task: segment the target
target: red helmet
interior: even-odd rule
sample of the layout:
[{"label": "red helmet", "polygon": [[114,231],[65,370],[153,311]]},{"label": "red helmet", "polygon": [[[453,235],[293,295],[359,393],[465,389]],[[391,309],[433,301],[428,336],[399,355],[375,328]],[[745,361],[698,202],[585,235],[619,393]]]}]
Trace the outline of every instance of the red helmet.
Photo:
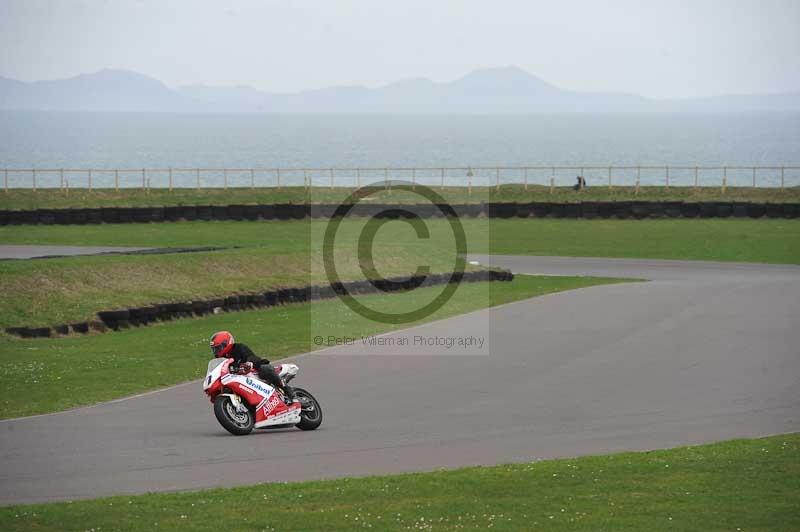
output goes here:
[{"label": "red helmet", "polygon": [[221,331],[212,335],[210,342],[210,346],[213,354],[217,358],[227,357],[227,356],[233,348],[235,340],[232,334],[227,331]]}]

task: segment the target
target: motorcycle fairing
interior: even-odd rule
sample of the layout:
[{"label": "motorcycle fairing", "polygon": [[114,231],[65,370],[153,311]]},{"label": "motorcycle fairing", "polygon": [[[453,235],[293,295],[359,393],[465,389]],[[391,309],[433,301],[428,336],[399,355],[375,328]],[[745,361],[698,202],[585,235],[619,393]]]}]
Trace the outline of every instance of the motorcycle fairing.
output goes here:
[{"label": "motorcycle fairing", "polygon": [[243,400],[255,408],[255,428],[284,424],[294,424],[300,421],[301,405],[296,402],[287,406],[280,393],[267,383],[250,375],[245,376],[228,374],[222,377],[223,385],[243,398]]}]

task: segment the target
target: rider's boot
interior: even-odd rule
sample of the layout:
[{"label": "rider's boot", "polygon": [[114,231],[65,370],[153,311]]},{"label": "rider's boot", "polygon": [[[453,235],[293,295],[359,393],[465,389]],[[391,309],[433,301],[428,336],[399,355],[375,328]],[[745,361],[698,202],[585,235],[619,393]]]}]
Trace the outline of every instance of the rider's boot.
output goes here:
[{"label": "rider's boot", "polygon": [[295,393],[292,387],[284,383],[283,390],[286,404],[291,404],[297,401]]}]

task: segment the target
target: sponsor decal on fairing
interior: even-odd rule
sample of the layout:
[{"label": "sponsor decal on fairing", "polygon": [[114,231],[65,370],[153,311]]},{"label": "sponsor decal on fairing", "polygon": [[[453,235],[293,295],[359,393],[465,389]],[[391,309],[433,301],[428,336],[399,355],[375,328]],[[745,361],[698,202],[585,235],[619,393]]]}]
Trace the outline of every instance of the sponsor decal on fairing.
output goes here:
[{"label": "sponsor decal on fairing", "polygon": [[292,424],[298,423],[301,419],[300,415],[301,409],[299,405],[286,411],[256,423],[255,428],[261,428],[265,426],[275,425]]},{"label": "sponsor decal on fairing", "polygon": [[257,381],[248,377],[247,377],[245,382],[248,386],[257,390],[262,393],[267,395],[271,393],[271,389],[264,386]]},{"label": "sponsor decal on fairing", "polygon": [[263,407],[264,416],[268,416],[282,401],[278,393],[273,393],[271,397],[266,401],[266,403]]}]

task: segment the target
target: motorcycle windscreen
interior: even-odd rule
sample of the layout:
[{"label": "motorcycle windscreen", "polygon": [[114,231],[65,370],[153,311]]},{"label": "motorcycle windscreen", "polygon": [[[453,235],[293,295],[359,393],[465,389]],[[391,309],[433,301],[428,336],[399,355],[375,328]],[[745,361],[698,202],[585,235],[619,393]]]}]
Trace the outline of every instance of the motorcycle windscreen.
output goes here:
[{"label": "motorcycle windscreen", "polygon": [[222,358],[214,358],[209,361],[207,368],[207,372],[206,377],[203,384],[204,386],[204,390],[209,388],[219,377],[221,372],[220,366],[224,363],[226,359]]},{"label": "motorcycle windscreen", "polygon": [[209,361],[207,368],[207,374],[211,373],[218,366],[224,363],[225,359],[223,358],[214,358]]}]

